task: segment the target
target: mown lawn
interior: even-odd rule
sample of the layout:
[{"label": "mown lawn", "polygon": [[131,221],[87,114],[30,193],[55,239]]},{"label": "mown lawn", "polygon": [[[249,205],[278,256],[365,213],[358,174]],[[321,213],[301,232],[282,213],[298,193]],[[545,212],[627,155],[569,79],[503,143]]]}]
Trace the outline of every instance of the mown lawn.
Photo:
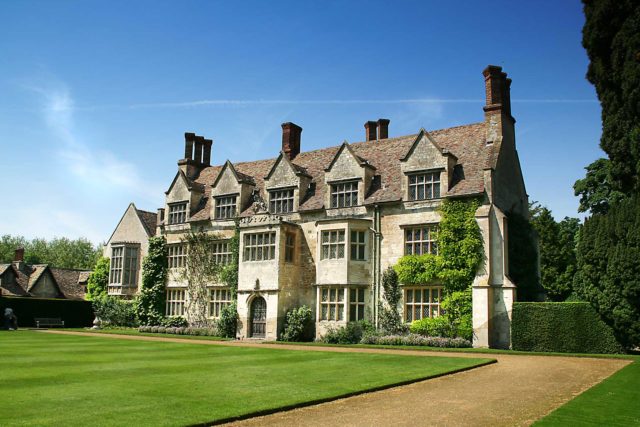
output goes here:
[{"label": "mown lawn", "polygon": [[625,367],[607,379],[583,393],[537,422],[535,426],[562,426],[575,425],[582,426],[589,425],[598,426],[602,425],[617,426],[640,426],[640,358],[636,357],[635,362]]},{"label": "mown lawn", "polygon": [[209,422],[322,400],[429,377],[488,363],[491,359],[402,356],[398,355],[301,351],[125,340],[109,338],[49,334],[31,331],[0,331],[0,365],[2,369],[0,419],[1,425],[184,425]]}]

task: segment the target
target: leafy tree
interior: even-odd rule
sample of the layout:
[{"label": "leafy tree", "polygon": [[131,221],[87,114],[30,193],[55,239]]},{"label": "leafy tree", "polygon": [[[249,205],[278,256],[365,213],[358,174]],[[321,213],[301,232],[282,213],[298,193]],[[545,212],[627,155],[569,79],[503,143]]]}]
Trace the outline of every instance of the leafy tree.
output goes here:
[{"label": "leafy tree", "polygon": [[578,272],[575,277],[574,286],[579,296],[592,305],[604,321],[612,327],[618,340],[628,347],[640,346],[640,196],[634,196],[612,206],[610,211],[605,215],[594,215],[586,220],[580,235],[577,252]]},{"label": "leafy tree", "polygon": [[74,240],[66,238],[55,238],[49,241],[39,238],[28,240],[21,236],[3,235],[0,239],[0,263],[8,263],[14,260],[15,248],[22,247],[25,249],[25,262],[32,264],[49,264],[55,267],[62,268],[92,269],[102,254],[102,247],[94,247],[92,243],[86,239],[82,238]]},{"label": "leafy tree", "polygon": [[613,186],[626,194],[640,191],[640,30],[640,2],[633,0],[583,0],[586,20],[583,30],[582,42],[590,59],[587,78],[594,85],[602,107],[602,134],[600,145],[610,158],[610,171]]},{"label": "leafy tree", "polygon": [[615,190],[611,182],[610,169],[610,162],[608,159],[600,158],[585,168],[587,172],[585,178],[576,181],[574,185],[574,191],[575,195],[580,197],[579,212],[589,212],[593,214],[604,213],[608,211],[610,205],[622,199],[625,195],[619,191]]},{"label": "leafy tree", "polygon": [[109,258],[103,257],[98,260],[98,261],[94,269],[88,278],[86,300],[94,300],[108,294],[107,285],[108,287],[110,262]]},{"label": "leafy tree", "polygon": [[281,341],[297,342],[308,341],[312,341],[312,310],[304,304],[303,306],[289,310],[286,315],[285,327],[281,337]]},{"label": "leafy tree", "polygon": [[124,327],[132,327],[137,326],[136,317],[134,307],[131,301],[124,300],[118,297],[106,295],[93,299],[92,304],[97,317],[102,321],[105,326]]},{"label": "leafy tree", "polygon": [[538,244],[535,230],[529,219],[518,213],[513,211],[508,213],[508,225],[507,229],[508,239],[508,250],[509,276],[517,287],[517,296],[519,301],[537,301],[540,297],[542,290],[540,284],[538,266]]},{"label": "leafy tree", "polygon": [[548,298],[553,301],[563,301],[572,293],[572,283],[576,268],[575,250],[576,246],[576,237],[580,227],[579,219],[566,217],[559,224],[555,221],[550,210],[543,206],[532,205],[530,209],[531,213],[531,222],[537,233],[539,249],[541,283],[545,290]]},{"label": "leafy tree", "polygon": [[386,304],[380,301],[379,308],[379,326],[381,330],[392,334],[402,332],[406,329],[402,321],[399,311],[399,304],[402,293],[398,281],[398,275],[392,266],[383,272],[382,283]]},{"label": "leafy tree", "polygon": [[165,287],[167,276],[167,256],[166,241],[163,236],[158,236],[149,238],[149,251],[142,264],[142,282],[140,288],[140,292],[135,301],[136,314],[139,321],[142,325],[161,325],[164,316],[165,304]]}]

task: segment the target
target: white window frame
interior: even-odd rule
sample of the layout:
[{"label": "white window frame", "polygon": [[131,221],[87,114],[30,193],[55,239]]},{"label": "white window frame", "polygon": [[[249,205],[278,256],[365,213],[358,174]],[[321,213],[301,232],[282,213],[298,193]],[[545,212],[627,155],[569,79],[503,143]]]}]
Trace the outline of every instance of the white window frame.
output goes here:
[{"label": "white window frame", "polygon": [[167,245],[167,254],[168,268],[171,269],[183,268],[186,264],[186,259],[187,251],[186,245],[182,243],[172,244]]},{"label": "white window frame", "polygon": [[321,260],[330,259],[344,259],[346,256],[345,252],[346,240],[346,234],[344,229],[335,229],[333,230],[325,230],[321,231]]},{"label": "white window frame", "polygon": [[208,314],[209,318],[219,318],[223,308],[228,306],[232,304],[231,293],[231,289],[227,287],[223,287],[219,288],[209,288]]},{"label": "white window frame", "polygon": [[443,294],[443,286],[423,286],[419,287],[407,287],[403,289],[404,322],[408,323],[428,317],[432,318],[437,317],[442,314],[441,305]]},{"label": "white window frame", "polygon": [[185,312],[186,302],[186,289],[179,288],[181,289],[166,289],[166,305],[165,312],[167,316],[176,317],[180,316],[184,316]]},{"label": "white window frame", "polygon": [[186,222],[187,218],[187,208],[188,204],[185,200],[184,202],[169,203],[168,222],[169,225],[176,224],[181,224]]},{"label": "white window frame", "polygon": [[294,188],[287,188],[285,189],[277,189],[269,190],[269,212],[273,214],[277,214],[290,213],[294,211]]},{"label": "white window frame", "polygon": [[230,240],[223,240],[214,242],[213,242],[211,250],[212,252],[212,257],[214,262],[219,265],[226,265],[230,264],[232,255],[230,247]]},{"label": "white window frame", "polygon": [[355,181],[350,181],[331,183],[330,186],[331,191],[330,198],[330,204],[331,208],[353,207],[358,205],[358,195],[359,183],[356,179]]},{"label": "white window frame", "polygon": [[234,218],[237,212],[237,201],[238,195],[235,194],[231,195],[218,196],[214,197],[215,205],[215,219],[230,219]]},{"label": "white window frame", "polygon": [[324,286],[319,289],[320,320],[327,321],[345,321],[346,293],[349,288],[337,287],[331,287],[333,286],[325,287]]},{"label": "white window frame", "polygon": [[404,255],[438,254],[438,245],[437,241],[438,225],[436,222],[431,224],[425,224],[421,225],[404,227],[403,231],[404,235]]},{"label": "white window frame", "polygon": [[117,246],[112,246],[110,265],[109,284],[112,285],[122,285],[123,269],[124,257],[124,253],[125,245],[119,245]]},{"label": "white window frame", "polygon": [[276,231],[266,232],[248,233],[244,235],[243,260],[248,262],[265,261],[270,261],[275,259],[276,245]]},{"label": "white window frame", "polygon": [[435,199],[439,199],[441,196],[441,186],[440,171],[430,171],[428,172],[421,172],[408,174],[408,197],[410,201],[415,201]]}]

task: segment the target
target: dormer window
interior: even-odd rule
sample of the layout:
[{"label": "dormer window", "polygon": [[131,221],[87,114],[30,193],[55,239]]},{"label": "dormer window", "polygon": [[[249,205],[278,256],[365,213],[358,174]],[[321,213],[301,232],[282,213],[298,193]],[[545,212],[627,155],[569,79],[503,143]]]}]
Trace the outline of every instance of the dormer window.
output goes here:
[{"label": "dormer window", "polygon": [[425,173],[412,174],[408,176],[409,184],[409,200],[413,201],[440,198],[440,172],[429,172]]},{"label": "dormer window", "polygon": [[358,181],[350,181],[348,182],[337,183],[331,184],[331,208],[338,208],[356,206],[358,203]]},{"label": "dormer window", "polygon": [[283,190],[273,190],[269,191],[270,212],[274,214],[285,213],[289,213],[293,211],[294,207],[294,189],[285,189]]},{"label": "dormer window", "polygon": [[229,219],[234,217],[236,213],[236,205],[237,195],[230,196],[223,196],[215,198],[215,219]]},{"label": "dormer window", "polygon": [[169,205],[169,214],[168,216],[169,224],[178,224],[186,222],[187,202],[181,202],[179,203],[174,203]]}]

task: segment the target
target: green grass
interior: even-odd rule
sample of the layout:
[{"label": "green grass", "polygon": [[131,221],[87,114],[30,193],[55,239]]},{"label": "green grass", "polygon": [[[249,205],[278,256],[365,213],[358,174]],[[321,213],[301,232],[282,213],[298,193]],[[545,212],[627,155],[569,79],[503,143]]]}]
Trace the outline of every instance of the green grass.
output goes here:
[{"label": "green grass", "polygon": [[0,419],[3,425],[154,425],[183,425],[210,422],[291,407],[423,379],[492,362],[490,359],[403,356],[399,355],[303,351],[180,343],[124,340],[109,338],[49,334],[31,331],[0,332],[0,364],[2,368]]},{"label": "green grass", "polygon": [[60,329],[66,332],[75,332],[96,333],[117,335],[140,336],[183,339],[188,340],[222,341],[228,341],[233,340],[229,338],[209,336],[200,336],[184,335],[161,333],[144,333],[140,332],[135,328],[115,328],[95,330],[86,328],[67,328],[65,329]]},{"label": "green grass", "polygon": [[583,393],[537,422],[536,426],[549,426],[584,425],[635,426],[640,425],[640,358],[636,357],[635,362],[625,367],[607,379]]}]

